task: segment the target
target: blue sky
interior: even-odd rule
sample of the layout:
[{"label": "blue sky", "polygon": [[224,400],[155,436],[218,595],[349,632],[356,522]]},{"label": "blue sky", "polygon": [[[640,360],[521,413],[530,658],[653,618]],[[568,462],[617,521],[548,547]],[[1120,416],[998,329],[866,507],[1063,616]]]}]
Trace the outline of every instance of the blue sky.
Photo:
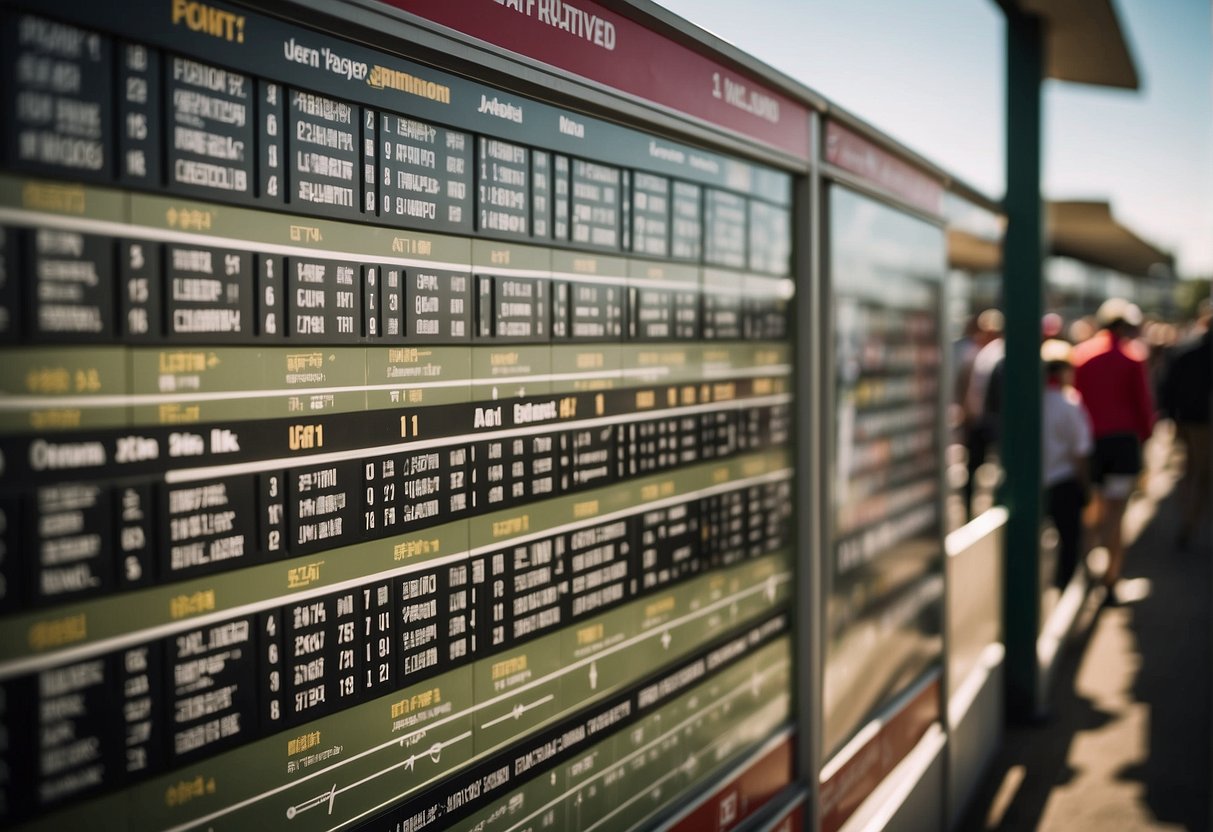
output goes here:
[{"label": "blue sky", "polygon": [[[1004,190],[1003,80],[1005,26],[1001,9],[991,0],[755,0],[741,10],[734,0],[659,0],[664,6],[806,84],[997,199]],[[1141,236],[1176,253],[1181,276],[1213,275],[1213,22],[1209,0],[1114,0],[1143,84],[1137,93],[1049,82],[1045,94],[1045,193],[1055,199],[1109,198],[1116,216]]]}]

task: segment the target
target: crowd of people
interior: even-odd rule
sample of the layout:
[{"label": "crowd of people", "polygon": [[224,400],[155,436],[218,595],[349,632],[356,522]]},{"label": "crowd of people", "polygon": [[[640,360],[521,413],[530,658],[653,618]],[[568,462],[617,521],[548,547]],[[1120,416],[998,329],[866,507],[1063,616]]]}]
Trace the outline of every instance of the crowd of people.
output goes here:
[{"label": "crowd of people", "polygon": [[[1196,546],[1202,535],[1201,525],[1211,513],[1210,472],[1210,403],[1213,396],[1213,340],[1209,302],[1205,301],[1196,320],[1183,329],[1161,321],[1146,321],[1137,306],[1119,297],[1104,301],[1095,316],[1075,319],[1066,331],[1062,316],[1049,312],[1042,321],[1041,357],[1045,384],[1042,401],[1042,504],[1060,538],[1053,584],[1064,589],[1088,550],[1100,545],[1108,552],[1103,577],[1108,604],[1115,604],[1124,561],[1123,522],[1126,507],[1142,476],[1144,443],[1151,437],[1158,419],[1172,419],[1178,444],[1184,449],[1184,469],[1179,485],[1180,514],[1175,543],[1181,549]],[[981,468],[997,454],[1004,395],[1001,370],[1004,363],[1003,316],[994,308],[973,317],[962,338],[954,346],[956,404],[967,460],[967,476],[962,496],[965,512],[971,517]]]}]

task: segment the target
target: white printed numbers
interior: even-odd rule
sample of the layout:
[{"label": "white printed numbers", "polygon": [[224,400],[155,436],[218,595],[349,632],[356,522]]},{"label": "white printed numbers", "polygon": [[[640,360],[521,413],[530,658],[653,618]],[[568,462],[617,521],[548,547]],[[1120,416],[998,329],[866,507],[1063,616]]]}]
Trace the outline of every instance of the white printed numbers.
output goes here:
[{"label": "white printed numbers", "polygon": [[276,307],[276,294],[274,286],[276,279],[275,267],[273,258],[268,257],[263,260],[264,267],[263,276],[266,283],[263,289],[263,302],[265,310],[262,323],[263,334],[274,335],[278,333],[278,313]]},{"label": "white printed numbers", "polygon": [[[280,194],[281,186],[279,170],[281,164],[278,143],[274,140],[279,134],[279,118],[278,113],[271,110],[264,115],[264,133],[271,140],[266,142],[264,163],[266,168],[270,173],[265,177],[264,188],[265,195],[275,197]],[[264,89],[264,102],[267,108],[278,108],[280,99],[279,84],[267,84]]]},{"label": "white printed numbers", "polygon": [[140,113],[129,113],[126,118],[127,134],[129,138],[138,141],[146,140],[148,136],[148,127],[146,114]]},{"label": "white printed numbers", "polygon": [[131,45],[126,48],[126,64],[128,69],[137,72],[144,72],[148,70],[149,66],[148,52],[145,47],[138,45]]},{"label": "white printed numbers", "polygon": [[[279,629],[277,614],[272,613],[266,616],[264,625],[265,635],[269,641],[265,645],[265,657],[268,670],[266,677],[269,694],[279,694],[282,689],[282,679],[280,667],[281,658],[279,646],[277,640]],[[282,718],[280,701],[276,695],[269,697],[268,708],[268,716],[271,721],[276,721]]]}]

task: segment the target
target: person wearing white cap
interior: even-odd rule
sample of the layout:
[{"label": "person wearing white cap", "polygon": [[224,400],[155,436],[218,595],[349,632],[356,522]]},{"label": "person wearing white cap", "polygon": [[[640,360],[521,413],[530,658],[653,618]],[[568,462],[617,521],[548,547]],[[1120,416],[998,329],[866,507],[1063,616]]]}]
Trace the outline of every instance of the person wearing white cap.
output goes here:
[{"label": "person wearing white cap", "polygon": [[1116,604],[1115,586],[1121,575],[1124,554],[1121,527],[1126,506],[1142,467],[1142,445],[1151,434],[1154,426],[1154,408],[1147,376],[1144,350],[1132,340],[1143,319],[1137,306],[1121,298],[1112,298],[1103,303],[1096,314],[1103,331],[1073,349],[1072,360],[1075,370],[1075,386],[1082,397],[1091,418],[1094,446],[1091,458],[1091,477],[1096,496],[1097,520],[1095,526],[1096,537],[1108,550],[1108,566],[1104,576],[1108,603]]}]

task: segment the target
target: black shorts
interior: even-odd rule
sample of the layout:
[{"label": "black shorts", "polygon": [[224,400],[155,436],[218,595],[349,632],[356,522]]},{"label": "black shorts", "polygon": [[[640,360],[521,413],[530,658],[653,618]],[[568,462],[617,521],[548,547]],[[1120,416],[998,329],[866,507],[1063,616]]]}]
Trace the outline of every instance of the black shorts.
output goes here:
[{"label": "black shorts", "polygon": [[1141,443],[1135,434],[1127,433],[1118,433],[1095,439],[1091,460],[1091,478],[1093,483],[1102,484],[1107,475],[1137,475],[1142,469]]}]

